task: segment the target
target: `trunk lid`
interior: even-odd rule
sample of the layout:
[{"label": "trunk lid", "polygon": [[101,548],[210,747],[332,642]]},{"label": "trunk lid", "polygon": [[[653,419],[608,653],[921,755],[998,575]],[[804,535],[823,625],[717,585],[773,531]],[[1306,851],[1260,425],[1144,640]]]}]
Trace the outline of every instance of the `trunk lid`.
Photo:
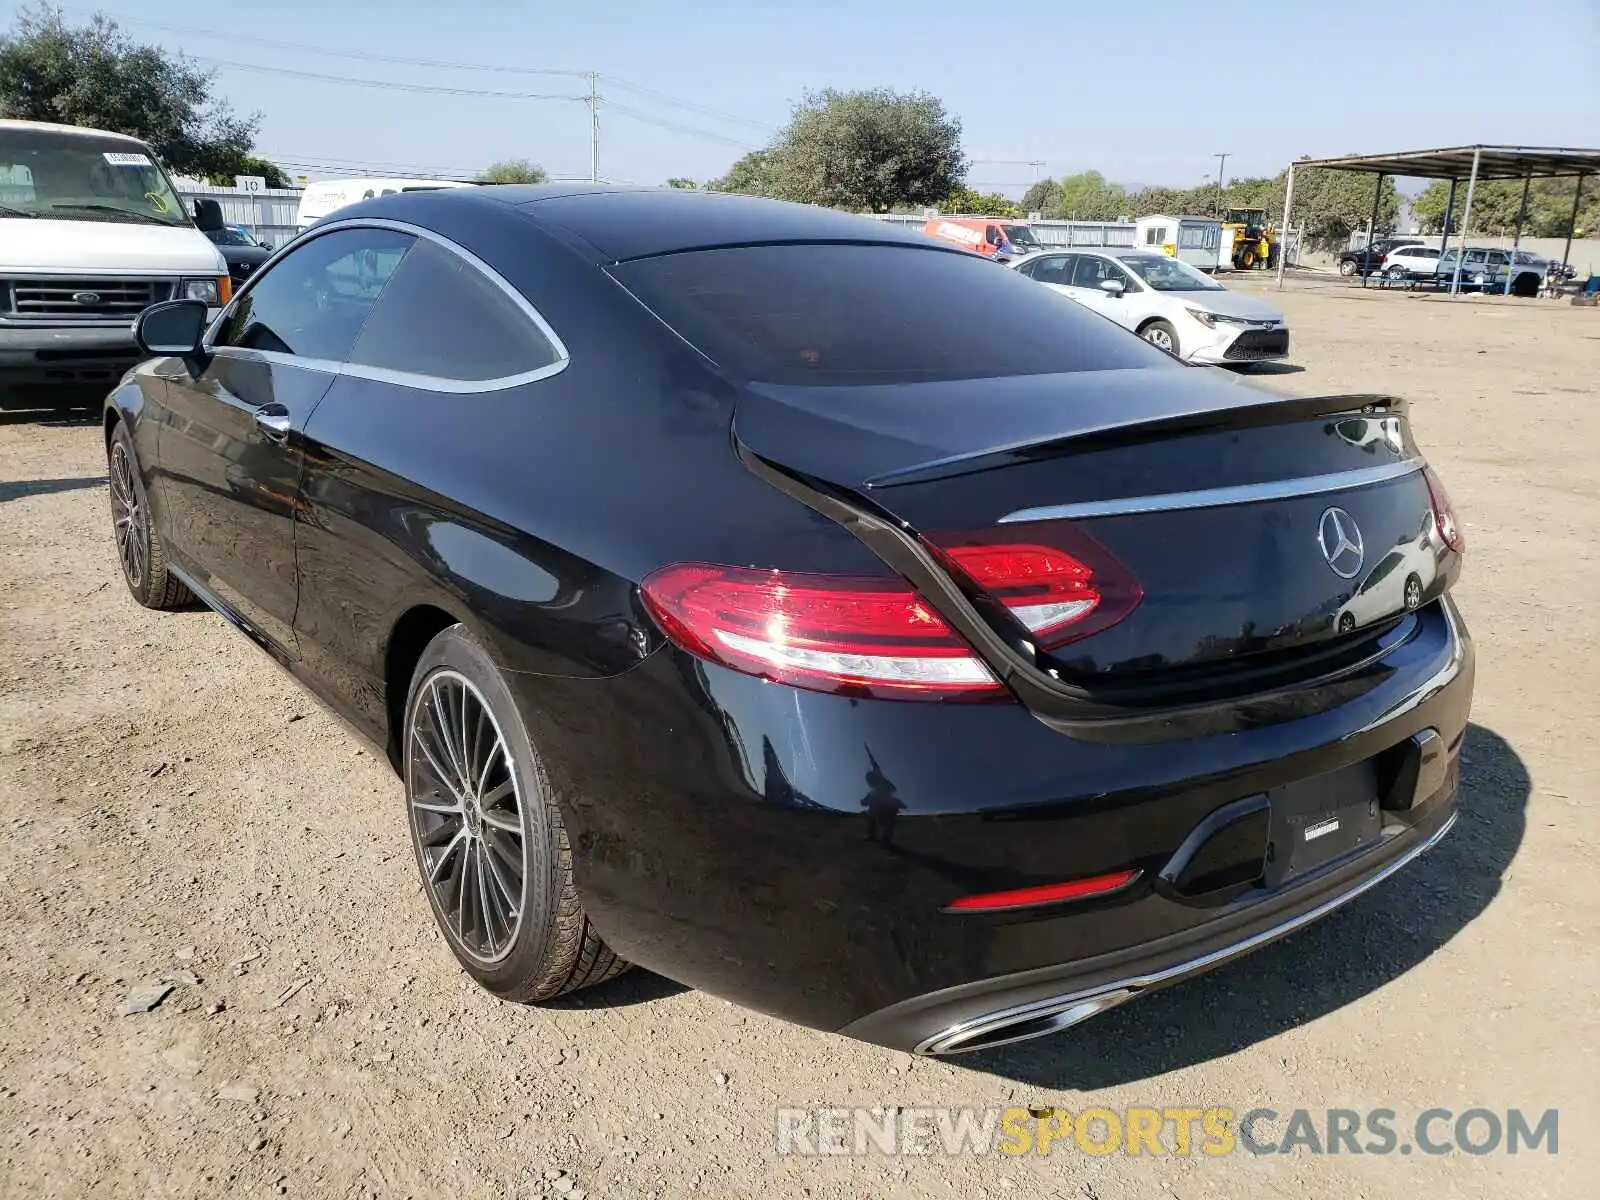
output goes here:
[{"label": "trunk lid", "polygon": [[862,506],[910,526],[925,542],[945,547],[973,540],[1002,545],[1073,544],[1102,548],[1135,579],[1143,598],[1107,628],[1088,620],[1038,647],[1037,664],[1068,681],[1090,686],[1249,676],[1253,667],[1321,663],[1389,631],[1407,612],[1435,598],[1448,582],[1455,559],[1435,528],[1432,500],[1402,406],[1380,397],[1286,398],[1206,370],[1119,371],[848,388],[749,387],[735,414],[735,434],[746,449],[795,477],[828,485]]}]

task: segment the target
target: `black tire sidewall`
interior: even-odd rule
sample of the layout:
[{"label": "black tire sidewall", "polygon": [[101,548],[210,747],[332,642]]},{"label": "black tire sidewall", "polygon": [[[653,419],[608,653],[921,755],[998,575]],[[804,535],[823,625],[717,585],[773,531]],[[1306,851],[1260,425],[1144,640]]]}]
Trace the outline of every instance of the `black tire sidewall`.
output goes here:
[{"label": "black tire sidewall", "polygon": [[[133,598],[143,606],[152,606],[156,590],[154,578],[157,557],[152,553],[155,536],[154,518],[142,477],[142,471],[132,438],[123,422],[119,420],[115,424],[107,449],[108,489],[109,503],[116,504],[110,478],[114,469],[111,460],[115,448],[120,447],[128,458],[130,470],[131,485],[144,516],[145,564],[144,579],[138,587],[130,580],[120,552],[117,552],[119,573]],[[113,526],[113,547],[115,548],[115,527]],[[112,516],[115,523],[115,508]]]},{"label": "black tire sidewall", "polygon": [[[437,635],[420,657],[408,691],[402,726],[402,783],[406,791],[407,823],[425,896],[443,938],[462,967],[489,991],[501,994],[521,989],[529,979],[544,974],[555,933],[556,913],[564,881],[559,863],[556,812],[546,773],[532,746],[522,716],[499,669],[464,626],[457,624]],[[423,860],[409,794],[413,712],[424,682],[442,667],[453,670],[469,679],[482,695],[500,728],[510,754],[523,811],[525,855],[522,922],[511,951],[497,963],[485,967],[458,951],[433,892],[422,878]]]}]

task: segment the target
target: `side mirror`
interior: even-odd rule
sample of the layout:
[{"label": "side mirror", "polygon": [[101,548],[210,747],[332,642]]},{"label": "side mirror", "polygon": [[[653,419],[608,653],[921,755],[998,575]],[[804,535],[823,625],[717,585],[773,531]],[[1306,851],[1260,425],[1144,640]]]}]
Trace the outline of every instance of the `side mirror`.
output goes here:
[{"label": "side mirror", "polygon": [[225,228],[225,223],[220,203],[214,199],[206,198],[196,198],[193,202],[195,224],[203,232],[213,232]]},{"label": "side mirror", "polygon": [[1109,278],[1100,282],[1099,288],[1113,298],[1120,298],[1126,290],[1126,285],[1121,279]]},{"label": "side mirror", "polygon": [[175,356],[187,358],[201,357],[201,342],[207,322],[207,306],[202,300],[182,299],[155,304],[143,310],[134,322],[135,338],[142,351],[151,356]]}]

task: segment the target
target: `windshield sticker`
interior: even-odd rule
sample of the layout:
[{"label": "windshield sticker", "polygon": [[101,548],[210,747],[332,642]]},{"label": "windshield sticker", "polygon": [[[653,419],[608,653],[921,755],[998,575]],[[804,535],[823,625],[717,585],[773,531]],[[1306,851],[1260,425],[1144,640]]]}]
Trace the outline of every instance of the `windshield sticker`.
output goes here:
[{"label": "windshield sticker", "polygon": [[143,197],[149,201],[151,206],[157,213],[164,214],[170,212],[170,207],[165,198],[158,193],[154,192],[146,192]]},{"label": "windshield sticker", "polygon": [[153,165],[148,155],[140,153],[104,152],[103,157],[106,162],[113,166],[140,167],[148,167]]}]

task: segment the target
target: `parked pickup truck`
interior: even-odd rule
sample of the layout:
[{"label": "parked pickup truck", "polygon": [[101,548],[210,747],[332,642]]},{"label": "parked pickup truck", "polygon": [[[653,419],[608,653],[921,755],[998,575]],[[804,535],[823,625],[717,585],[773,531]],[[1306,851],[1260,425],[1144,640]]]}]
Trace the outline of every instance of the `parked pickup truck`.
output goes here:
[{"label": "parked pickup truck", "polygon": [[191,218],[149,147],[133,138],[109,132],[29,121],[0,120],[0,391],[27,386],[73,384],[111,385],[142,357],[132,334],[133,320],[147,305],[173,299],[199,299],[215,310],[230,299],[230,282],[223,256],[196,225],[221,228],[223,214],[215,201],[197,201],[196,218]]}]

